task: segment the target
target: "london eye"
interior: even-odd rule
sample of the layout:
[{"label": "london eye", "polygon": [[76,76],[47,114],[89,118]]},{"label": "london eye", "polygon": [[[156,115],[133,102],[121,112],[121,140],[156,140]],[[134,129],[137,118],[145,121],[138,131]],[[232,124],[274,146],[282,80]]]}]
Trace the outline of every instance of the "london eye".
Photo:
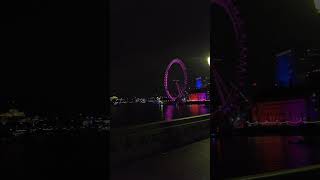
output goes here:
[{"label": "london eye", "polygon": [[[173,102],[181,102],[185,96],[186,94],[186,90],[188,82],[187,71],[186,67],[182,60],[175,58],[177,59],[174,59],[170,62],[165,71],[164,78],[164,86],[167,97]],[[182,79],[174,79],[172,74],[173,68],[174,65],[178,65],[183,76]]]},{"label": "london eye", "polygon": [[[226,64],[227,69],[222,70],[219,66],[219,62],[216,57],[213,57],[213,64],[211,65],[212,73],[215,84],[215,88],[219,98],[219,102],[216,106],[213,116],[219,113],[224,114],[223,122],[226,118],[233,126],[239,126],[239,122],[243,122],[244,118],[240,115],[243,111],[247,110],[249,101],[247,97],[247,89],[246,85],[247,75],[248,51],[247,44],[247,37],[244,28],[244,24],[240,15],[240,11],[238,9],[236,5],[236,1],[232,0],[211,0],[211,4],[215,7],[222,9],[227,17],[231,23],[231,27],[233,32],[229,36],[234,35],[234,46],[237,50],[236,57],[231,58],[231,62],[226,63],[226,60],[219,61]],[[219,46],[215,41],[215,31],[211,40],[214,48]],[[215,56],[215,52],[211,52],[212,55]],[[229,35],[224,34],[223,38]]]}]

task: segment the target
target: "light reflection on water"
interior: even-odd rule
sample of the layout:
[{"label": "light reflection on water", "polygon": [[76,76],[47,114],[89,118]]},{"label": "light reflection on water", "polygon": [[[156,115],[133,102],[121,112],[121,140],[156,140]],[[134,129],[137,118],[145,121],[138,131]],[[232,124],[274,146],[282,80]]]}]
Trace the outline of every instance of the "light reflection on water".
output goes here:
[{"label": "light reflection on water", "polygon": [[170,120],[183,117],[194,116],[205,114],[208,114],[209,112],[209,106],[204,104],[191,104],[189,105],[166,105],[165,110],[164,116],[164,120]]},{"label": "light reflection on water", "polygon": [[250,175],[279,170],[297,168],[318,163],[320,163],[320,137],[313,137],[313,142],[305,141],[305,143],[294,143],[306,138],[301,136],[265,136],[261,137],[233,137],[212,141],[215,145],[216,155],[220,175],[226,178]]},{"label": "light reflection on water", "polygon": [[151,104],[145,103],[147,104],[122,104],[118,106],[111,106],[111,112],[112,116],[111,125],[113,127],[120,127],[129,126],[165,120],[169,121],[173,119],[200,115],[209,113],[209,105],[202,104],[170,105]]}]

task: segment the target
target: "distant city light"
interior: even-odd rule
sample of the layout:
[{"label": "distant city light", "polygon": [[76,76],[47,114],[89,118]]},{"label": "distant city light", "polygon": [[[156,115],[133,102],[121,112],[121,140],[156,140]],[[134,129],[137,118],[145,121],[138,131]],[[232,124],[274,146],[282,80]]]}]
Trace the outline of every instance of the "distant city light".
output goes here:
[{"label": "distant city light", "polygon": [[208,57],[207,60],[209,67],[210,65],[210,57]]},{"label": "distant city light", "polygon": [[318,13],[320,13],[320,0],[314,0],[316,9],[318,10]]}]

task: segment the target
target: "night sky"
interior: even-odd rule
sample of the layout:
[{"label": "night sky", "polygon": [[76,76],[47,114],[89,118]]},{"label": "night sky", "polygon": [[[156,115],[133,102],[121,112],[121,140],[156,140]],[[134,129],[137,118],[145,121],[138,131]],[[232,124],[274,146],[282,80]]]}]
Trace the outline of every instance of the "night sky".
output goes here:
[{"label": "night sky", "polygon": [[105,111],[105,107],[107,80],[107,68],[105,40],[105,23],[106,12],[103,2],[97,3],[92,2],[66,1],[42,1],[24,1],[20,3],[16,2],[8,4],[1,4],[1,8],[8,11],[2,11],[0,26],[1,31],[0,40],[1,49],[0,50],[0,79],[1,83],[0,94],[2,111],[6,110],[6,106],[8,99],[15,99],[21,110],[57,112],[101,112]]},{"label": "night sky", "polygon": [[199,75],[204,76],[209,76],[209,69],[206,60],[210,53],[210,23],[209,19],[210,7],[209,1],[190,1],[178,0],[148,1],[140,0],[134,1],[124,0],[126,1],[110,0],[110,7],[110,81],[110,89],[113,94],[120,96],[136,96],[145,97],[157,95],[164,95],[163,84],[163,77],[166,67],[173,58],[181,58],[186,64],[190,78],[194,78]]},{"label": "night sky", "polygon": [[[246,32],[248,37],[249,59],[249,79],[248,77],[249,83],[257,82],[257,87],[262,89],[272,86],[274,82],[274,74],[275,56],[276,54],[289,49],[320,48],[320,16],[315,9],[313,0],[261,0],[257,1],[241,0],[237,3],[245,24]],[[217,10],[213,13],[217,16],[213,20],[213,32],[215,32],[218,37],[215,42],[216,49],[218,52],[218,58],[232,58],[236,53],[234,45],[234,37],[230,22],[227,16],[215,6],[212,8]]]},{"label": "night sky", "polygon": [[[1,69],[0,74],[1,85],[0,92],[0,101],[1,109],[5,109],[8,99],[16,99],[19,105],[26,109],[44,109],[54,111],[104,111],[108,88],[107,87],[110,79],[110,90],[121,96],[142,96],[163,95],[163,76],[166,66],[172,59],[177,57],[183,59],[187,66],[191,78],[201,75],[208,75],[208,68],[205,60],[210,50],[210,6],[208,1],[198,1],[166,0],[154,2],[150,1],[123,1],[111,0],[109,7],[109,25],[107,29],[105,20],[106,12],[103,2],[55,1],[44,1],[40,1],[1,2],[0,37],[0,65]],[[270,0],[250,1],[240,0],[239,4],[242,15],[246,25],[250,58],[249,65],[250,81],[257,81],[257,85],[262,87],[272,84],[273,68],[276,53],[292,48],[320,48],[320,15],[315,12],[313,0]],[[222,37],[227,39],[220,38],[221,46],[230,47],[230,52],[224,54],[232,56],[232,32],[228,24],[228,19],[220,12],[221,19],[226,21],[221,23],[217,21],[212,23],[219,25]],[[107,47],[110,52],[107,59],[106,54]],[[108,36],[111,40],[106,40],[104,36]],[[109,46],[104,46],[107,41]]]}]

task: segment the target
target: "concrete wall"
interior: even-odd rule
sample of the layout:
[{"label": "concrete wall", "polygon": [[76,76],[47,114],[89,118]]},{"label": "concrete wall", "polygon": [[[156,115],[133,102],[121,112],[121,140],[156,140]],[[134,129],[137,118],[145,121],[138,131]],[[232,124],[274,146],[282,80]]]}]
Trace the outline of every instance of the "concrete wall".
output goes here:
[{"label": "concrete wall", "polygon": [[112,123],[111,125],[110,150],[110,154],[111,166],[115,166],[142,158],[147,157],[153,154],[167,151],[174,148],[200,140],[204,139],[209,137],[210,128],[210,124],[209,115],[203,115],[186,118],[183,118],[169,121],[165,121],[153,123],[146,124],[138,126],[121,129],[112,129]]}]

